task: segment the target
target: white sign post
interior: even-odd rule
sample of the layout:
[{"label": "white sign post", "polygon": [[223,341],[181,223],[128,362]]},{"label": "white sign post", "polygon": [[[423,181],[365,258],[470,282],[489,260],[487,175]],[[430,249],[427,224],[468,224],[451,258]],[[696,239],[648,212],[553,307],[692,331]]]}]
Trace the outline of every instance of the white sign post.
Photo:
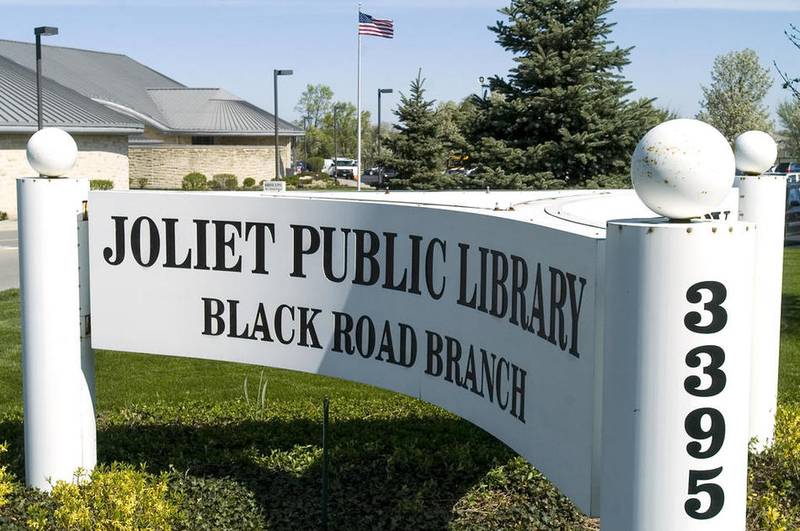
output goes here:
[{"label": "white sign post", "polygon": [[776,415],[780,340],[780,326],[785,215],[786,177],[781,175],[760,175],[756,176],[741,176],[737,178],[740,195],[739,220],[756,223],[757,232],[754,276],[757,280],[758,288],[755,293],[753,305],[753,335],[751,353],[752,366],[750,412],[750,437],[755,439],[755,448],[760,450],[772,445]]},{"label": "white sign post", "polygon": [[[96,437],[94,395],[94,357],[89,343],[88,242],[85,212],[89,181],[67,178],[24,178],[17,181],[21,307],[25,456],[27,485],[47,490],[58,480],[71,481],[79,467],[90,472],[96,463]],[[29,159],[34,169],[56,176],[70,170],[75,159],[74,142],[60,130],[43,129],[29,142]],[[43,140],[46,145],[45,155],[37,154],[34,148]]]},{"label": "white sign post", "polygon": [[602,524],[604,529],[661,531],[707,529],[744,530],[747,478],[748,410],[752,306],[754,226],[738,222],[661,223],[648,221],[639,223],[611,222],[607,237],[606,329],[604,362]]}]

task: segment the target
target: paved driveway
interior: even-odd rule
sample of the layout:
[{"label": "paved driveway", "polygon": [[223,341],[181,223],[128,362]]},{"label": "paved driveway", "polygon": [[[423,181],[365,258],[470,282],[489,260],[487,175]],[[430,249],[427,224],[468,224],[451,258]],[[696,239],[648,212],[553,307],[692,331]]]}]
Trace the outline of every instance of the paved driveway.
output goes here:
[{"label": "paved driveway", "polygon": [[0,223],[0,290],[2,290],[19,287],[18,256],[18,250],[17,227],[16,222],[4,221]]}]

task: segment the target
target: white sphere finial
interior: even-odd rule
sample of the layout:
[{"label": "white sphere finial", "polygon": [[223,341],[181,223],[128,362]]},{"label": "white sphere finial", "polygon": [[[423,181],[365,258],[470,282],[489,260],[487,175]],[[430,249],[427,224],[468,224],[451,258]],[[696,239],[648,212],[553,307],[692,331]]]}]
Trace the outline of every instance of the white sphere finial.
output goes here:
[{"label": "white sphere finial", "polygon": [[638,144],[632,157],[631,166],[631,178],[636,193],[649,208],[660,215],[673,219],[687,219],[704,215],[718,207],[731,191],[735,173],[734,155],[725,137],[711,125],[695,119],[677,119],[665,122],[648,131]]},{"label": "white sphere finial", "polygon": [[752,130],[739,134],[734,141],[736,168],[745,173],[758,175],[767,171],[774,163],[777,157],[777,145],[773,138],[768,134],[761,131]]},{"label": "white sphere finial", "polygon": [[76,162],[78,150],[74,140],[67,132],[57,128],[43,128],[34,134],[27,143],[26,153],[28,162],[35,171],[44,176],[51,177],[62,176],[71,170]]}]

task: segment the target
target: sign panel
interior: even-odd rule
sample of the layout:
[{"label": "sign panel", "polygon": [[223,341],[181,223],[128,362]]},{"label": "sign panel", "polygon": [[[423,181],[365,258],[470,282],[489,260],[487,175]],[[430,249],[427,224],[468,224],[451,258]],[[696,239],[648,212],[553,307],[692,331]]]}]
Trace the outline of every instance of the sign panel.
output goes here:
[{"label": "sign panel", "polygon": [[233,361],[317,373],[371,384],[434,403],[486,429],[533,463],[584,511],[590,512],[598,341],[597,297],[602,240],[494,214],[454,208],[282,196],[270,197],[246,194],[92,192],[91,197],[90,238],[92,346],[98,348]]}]

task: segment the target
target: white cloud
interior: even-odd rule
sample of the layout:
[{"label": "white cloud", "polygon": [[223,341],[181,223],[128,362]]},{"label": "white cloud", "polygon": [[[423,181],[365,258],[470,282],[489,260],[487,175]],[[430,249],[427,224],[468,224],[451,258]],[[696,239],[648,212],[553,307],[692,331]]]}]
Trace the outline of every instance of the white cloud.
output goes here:
[{"label": "white cloud", "polygon": [[800,11],[800,0],[619,0],[616,7],[623,8],[648,9],[705,9],[751,11]]}]

